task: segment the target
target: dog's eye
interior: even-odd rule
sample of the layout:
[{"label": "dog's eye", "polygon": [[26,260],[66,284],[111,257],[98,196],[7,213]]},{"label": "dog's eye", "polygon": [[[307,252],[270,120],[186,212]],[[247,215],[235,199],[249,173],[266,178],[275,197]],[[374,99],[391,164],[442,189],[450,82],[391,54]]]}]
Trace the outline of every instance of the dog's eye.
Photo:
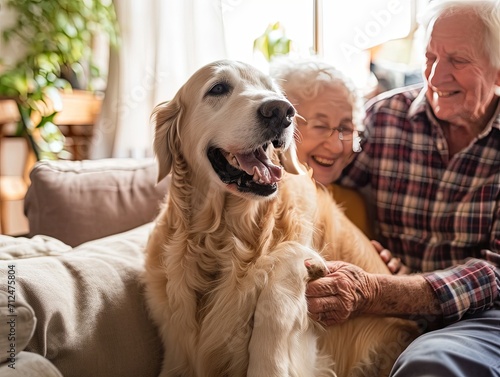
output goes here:
[{"label": "dog's eye", "polygon": [[223,95],[229,92],[230,90],[230,88],[228,84],[226,83],[217,83],[209,90],[208,95],[212,95],[217,96]]}]

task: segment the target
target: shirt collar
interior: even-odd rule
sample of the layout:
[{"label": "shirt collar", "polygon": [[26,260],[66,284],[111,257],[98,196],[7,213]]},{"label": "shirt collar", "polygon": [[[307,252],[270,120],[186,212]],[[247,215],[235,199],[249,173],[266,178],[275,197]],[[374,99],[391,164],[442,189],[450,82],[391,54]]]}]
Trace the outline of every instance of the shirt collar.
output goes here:
[{"label": "shirt collar", "polygon": [[497,107],[491,120],[489,121],[487,126],[486,129],[488,129],[491,127],[496,128],[500,130],[500,99],[497,95],[498,104],[497,102]]},{"label": "shirt collar", "polygon": [[424,86],[410,106],[408,113],[409,117],[411,118],[421,113],[425,113],[426,111],[427,105],[426,96],[426,90],[425,86]]}]

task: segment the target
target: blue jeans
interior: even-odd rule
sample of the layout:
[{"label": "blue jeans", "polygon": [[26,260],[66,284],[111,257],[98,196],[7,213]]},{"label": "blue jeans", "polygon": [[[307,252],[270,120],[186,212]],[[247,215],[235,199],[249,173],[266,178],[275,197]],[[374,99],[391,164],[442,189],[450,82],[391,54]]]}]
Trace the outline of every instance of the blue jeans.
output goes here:
[{"label": "blue jeans", "polygon": [[464,317],[461,321],[440,329],[423,334],[410,344],[406,350],[400,355],[393,368],[390,376],[397,377],[500,377],[500,310],[495,309]]}]

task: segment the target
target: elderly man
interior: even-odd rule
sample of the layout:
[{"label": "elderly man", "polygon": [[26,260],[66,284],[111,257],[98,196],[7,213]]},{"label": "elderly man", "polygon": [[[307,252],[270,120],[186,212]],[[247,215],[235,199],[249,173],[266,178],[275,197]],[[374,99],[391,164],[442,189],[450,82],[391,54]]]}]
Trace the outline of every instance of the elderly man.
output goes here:
[{"label": "elderly man", "polygon": [[[328,326],[360,313],[403,316],[420,320],[425,333],[415,340],[400,357],[393,368],[391,376],[500,376],[500,188],[500,104],[498,92],[500,84],[500,3],[496,1],[434,1],[431,5],[423,24],[427,33],[424,89],[407,88],[378,97],[369,104],[366,121],[368,137],[362,151],[344,173],[340,183],[352,187],[368,186],[374,203],[380,241],[415,274],[386,276],[368,274],[349,264],[329,261],[330,274],[309,284],[307,292],[311,315]],[[337,286],[347,287],[338,291]]]}]

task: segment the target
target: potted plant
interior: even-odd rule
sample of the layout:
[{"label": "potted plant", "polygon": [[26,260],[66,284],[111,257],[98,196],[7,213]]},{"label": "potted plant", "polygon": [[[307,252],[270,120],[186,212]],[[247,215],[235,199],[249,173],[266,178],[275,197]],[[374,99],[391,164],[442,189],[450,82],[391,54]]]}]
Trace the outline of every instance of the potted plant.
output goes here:
[{"label": "potted plant", "polygon": [[[13,64],[4,68],[0,75],[0,96],[15,98],[20,114],[20,120],[16,135],[27,136],[31,140],[38,158],[53,158],[64,157],[64,137],[53,121],[61,107],[60,90],[71,90],[74,76],[81,77],[83,72],[82,64],[87,64],[90,78],[99,76],[100,72],[92,61],[92,42],[98,33],[103,33],[108,36],[110,45],[118,46],[118,26],[115,11],[111,0],[5,0],[6,6],[12,9],[17,18],[13,24],[1,33],[5,41],[23,49],[24,55]],[[85,89],[92,89],[86,85]]]},{"label": "potted plant", "polygon": [[268,25],[264,33],[256,39],[255,38],[253,48],[255,52],[260,52],[269,63],[275,56],[286,55],[290,53],[292,41],[287,37],[284,28],[280,22],[276,22],[276,23]]}]

